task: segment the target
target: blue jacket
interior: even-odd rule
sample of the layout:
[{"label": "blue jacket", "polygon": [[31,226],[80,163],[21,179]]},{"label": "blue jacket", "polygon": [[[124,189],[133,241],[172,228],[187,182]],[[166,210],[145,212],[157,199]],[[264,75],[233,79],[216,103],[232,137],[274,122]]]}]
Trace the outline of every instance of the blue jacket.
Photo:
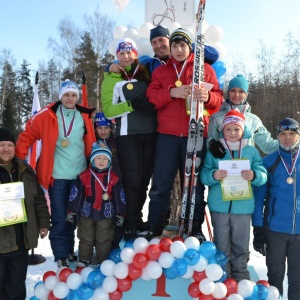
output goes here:
[{"label": "blue jacket", "polygon": [[[224,201],[222,197],[221,185],[221,181],[213,179],[213,173],[219,169],[218,164],[220,160],[230,160],[232,159],[228,150],[226,150],[226,154],[224,158],[220,159],[214,157],[210,151],[207,151],[205,158],[203,167],[200,174],[200,179],[203,184],[209,186],[208,202],[209,210],[213,212],[225,213],[240,214],[252,214],[254,210],[254,198],[247,200],[242,200]],[[252,186],[258,186],[262,185],[266,182],[267,178],[267,172],[263,165],[262,159],[257,149],[253,146],[245,145],[242,149],[242,158],[250,160],[250,164],[251,170],[253,170],[255,174],[254,180],[251,182]],[[249,131],[246,128],[243,138],[249,137],[250,135]],[[233,157],[238,159],[238,151],[233,151]]]},{"label": "blue jacket", "polygon": [[[255,190],[255,210],[252,217],[252,222],[253,226],[265,226],[273,231],[292,234],[300,234],[300,193],[299,184],[296,179],[300,177],[300,158],[298,158],[292,177],[294,178],[294,184],[289,184],[285,181],[289,176],[285,168],[283,163],[279,157],[278,150],[264,158],[263,163],[268,172],[268,180],[266,184]],[[285,151],[279,148],[279,152],[290,169],[292,165],[291,152],[289,151]],[[273,170],[268,168],[273,166]]]}]

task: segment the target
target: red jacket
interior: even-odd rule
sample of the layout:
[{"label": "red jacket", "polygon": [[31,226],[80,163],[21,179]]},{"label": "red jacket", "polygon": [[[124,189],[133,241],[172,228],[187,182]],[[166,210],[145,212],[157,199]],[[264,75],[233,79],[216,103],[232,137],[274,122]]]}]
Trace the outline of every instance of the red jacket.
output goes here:
[{"label": "red jacket", "polygon": [[[175,83],[177,76],[172,63],[176,64],[179,74],[181,70],[181,63],[171,58],[167,61],[167,64],[156,68],[152,75],[152,79],[147,91],[147,96],[152,104],[153,103],[158,111],[158,126],[157,131],[161,133],[175,135],[184,137],[188,135],[188,125],[190,116],[186,112],[186,104],[184,99],[175,99],[170,96],[170,89],[176,87]],[[204,108],[211,114],[218,111],[223,101],[223,95],[220,89],[216,75],[213,69],[209,64],[205,63],[204,68],[204,81],[215,85],[213,87],[209,93],[209,98],[208,102],[204,103]],[[185,69],[181,75],[180,79],[184,85],[188,85],[192,83],[194,54],[192,52],[188,58],[188,59]],[[209,117],[208,115],[204,117],[205,130],[204,131],[204,137],[207,137],[207,130],[209,122]]]},{"label": "red jacket", "polygon": [[[40,185],[47,189],[53,181],[52,175],[54,162],[54,154],[59,133],[56,112],[61,102],[59,101],[49,105],[30,118],[26,124],[25,129],[19,136],[19,138],[16,144],[16,156],[23,160],[25,159],[32,144],[37,140],[42,140],[42,148],[36,169],[36,174]],[[92,149],[92,145],[96,140],[91,116],[95,109],[86,107],[80,105],[76,105],[76,109],[80,112],[83,118],[85,126],[85,133],[84,137],[85,149],[85,155],[88,159]]]}]

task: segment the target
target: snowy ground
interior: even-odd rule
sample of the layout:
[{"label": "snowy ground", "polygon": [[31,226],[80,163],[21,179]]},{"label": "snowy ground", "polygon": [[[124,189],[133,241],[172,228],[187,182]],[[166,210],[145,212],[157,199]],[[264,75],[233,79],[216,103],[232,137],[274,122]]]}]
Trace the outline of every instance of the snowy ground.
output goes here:
[{"label": "snowy ground", "polygon": [[[53,260],[53,256],[48,238],[41,240],[40,238],[38,247],[33,252],[37,254],[40,254],[46,258],[46,260],[43,264],[29,266],[28,271],[26,283],[27,291],[27,296],[26,300],[29,300],[34,294],[34,287],[36,283],[42,280],[42,277],[45,272],[51,270],[56,271],[57,267]],[[250,241],[250,245],[249,245],[251,253],[250,258],[249,265],[253,266],[259,279],[263,279],[267,280],[267,269],[265,263],[265,258],[257,252],[253,250],[252,243],[252,235]],[[286,295],[287,289],[287,280],[285,277],[285,294],[283,299],[288,299]],[[207,238],[209,237],[206,224],[203,229],[204,233]],[[76,240],[76,249],[78,244],[78,240]],[[147,216],[147,213],[145,211],[144,216]]]}]

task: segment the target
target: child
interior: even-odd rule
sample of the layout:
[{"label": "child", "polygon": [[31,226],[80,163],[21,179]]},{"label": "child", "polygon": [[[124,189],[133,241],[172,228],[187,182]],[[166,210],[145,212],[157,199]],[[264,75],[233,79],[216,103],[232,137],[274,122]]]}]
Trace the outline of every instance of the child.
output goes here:
[{"label": "child", "polygon": [[270,134],[261,121],[255,114],[251,113],[251,107],[247,101],[248,91],[248,82],[242,75],[238,75],[229,81],[227,97],[226,101],[224,101],[219,111],[210,117],[210,123],[208,129],[208,137],[209,149],[215,157],[222,158],[225,154],[225,150],[221,143],[218,141],[219,133],[222,129],[222,121],[227,112],[231,110],[237,110],[245,115],[245,124],[250,131],[252,136],[249,140],[249,145],[257,145],[263,153],[268,154],[278,149],[278,143],[277,139],[273,139]]},{"label": "child", "polygon": [[[214,230],[214,241],[218,250],[223,251],[227,257],[227,262],[224,268],[229,278],[231,277],[238,281],[251,278],[247,269],[247,263],[249,259],[249,249],[250,227],[251,215],[254,210],[254,198],[251,194],[252,186],[259,186],[264,184],[267,179],[267,172],[263,166],[261,157],[258,151],[255,147],[247,145],[247,139],[251,137],[250,133],[245,126],[245,118],[243,114],[233,110],[227,113],[223,121],[220,141],[225,149],[225,156],[223,159],[215,158],[210,151],[207,152],[202,170],[200,174],[200,179],[205,185],[209,186],[208,202],[208,206],[211,213],[212,223]],[[225,179],[230,173],[223,169],[219,169],[219,162],[225,160],[233,160],[234,158],[238,164],[238,159],[245,159],[250,161],[250,170],[241,170],[241,177],[251,183],[250,195],[245,199],[241,199],[240,196],[233,197],[229,200],[224,200],[224,190],[221,189],[221,181]],[[234,187],[230,185],[230,191],[235,192]]]},{"label": "child", "polygon": [[78,214],[78,228],[77,235],[79,239],[79,260],[76,266],[85,267],[91,263],[93,254],[93,248],[95,245],[96,253],[95,263],[100,263],[107,258],[111,250],[111,245],[114,233],[114,222],[119,223],[119,215],[125,214],[126,208],[124,194],[120,178],[114,172],[110,170],[112,155],[110,150],[103,142],[93,143],[92,151],[90,155],[90,167],[78,176],[72,188],[69,199],[68,211],[70,211],[67,218],[68,222],[74,220],[74,214]]},{"label": "child", "polygon": [[[162,234],[169,205],[171,191],[178,168],[183,177],[187,144],[189,116],[186,110],[186,99],[191,93],[191,86],[193,71],[194,54],[192,52],[192,40],[188,33],[184,30],[180,28],[171,33],[170,44],[172,57],[168,60],[166,64],[156,68],[152,75],[152,80],[147,91],[149,102],[153,103],[158,112],[158,139],[156,147],[154,171],[152,185],[149,195],[150,199],[148,220],[149,228],[143,235],[149,239]],[[204,102],[205,112],[204,121],[206,128],[209,121],[207,109],[218,110],[222,102],[222,92],[219,88],[218,81],[214,71],[211,66],[205,63],[204,68],[205,81],[214,85],[210,91],[202,87],[194,89],[194,96],[200,101]],[[198,237],[201,242],[204,238],[201,229],[201,224],[204,219],[204,186],[198,182],[198,188],[203,191],[197,191],[194,224],[192,234]],[[202,152],[203,157],[206,149],[205,143]],[[207,138],[207,132],[205,132],[203,137]]]}]

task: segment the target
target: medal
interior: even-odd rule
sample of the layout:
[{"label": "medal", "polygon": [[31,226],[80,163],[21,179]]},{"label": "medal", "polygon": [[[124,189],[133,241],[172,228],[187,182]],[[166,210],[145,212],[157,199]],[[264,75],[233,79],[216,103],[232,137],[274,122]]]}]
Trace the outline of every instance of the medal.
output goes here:
[{"label": "medal", "polygon": [[132,90],[134,87],[132,83],[130,81],[132,80],[139,69],[139,65],[138,64],[134,71],[133,75],[130,77],[128,75],[125,69],[124,72],[129,82],[126,86],[126,87],[128,90]]},{"label": "medal", "polygon": [[69,137],[71,134],[73,127],[75,118],[75,114],[76,112],[74,108],[74,114],[69,125],[68,130],[67,128],[65,120],[65,116],[61,104],[60,109],[60,113],[61,113],[63,129],[64,133],[64,137],[61,142],[60,144],[62,148],[64,148],[68,147],[71,143]]},{"label": "medal", "polygon": [[182,82],[179,80],[178,79],[175,83],[175,86],[178,87],[182,86]]},{"label": "medal", "polygon": [[105,192],[102,196],[102,199],[105,201],[109,199],[109,195]]},{"label": "medal", "polygon": [[292,177],[288,177],[286,180],[287,183],[289,184],[293,184],[294,180]]},{"label": "medal", "polygon": [[291,153],[292,159],[292,165],[290,169],[287,164],[281,155],[278,148],[278,152],[282,162],[285,168],[285,169],[289,176],[286,180],[287,184],[291,184],[290,185],[294,183],[294,178],[292,177],[298,157],[299,153],[299,150],[297,150],[297,153]]},{"label": "medal", "polygon": [[187,58],[182,66],[180,73],[178,73],[177,67],[175,63],[173,63],[173,66],[177,76],[177,80],[175,82],[175,86],[178,87],[182,86],[182,80],[181,82],[180,77],[184,70],[187,62]]},{"label": "medal", "polygon": [[134,87],[132,83],[128,83],[126,86],[126,87],[128,90],[132,90],[133,88]]},{"label": "medal", "polygon": [[98,177],[90,167],[90,171],[93,175],[100,185],[103,191],[102,198],[102,200],[106,201],[109,200],[109,194],[107,192],[109,186],[110,178],[110,168],[108,171],[107,180],[107,184],[105,187],[104,184]]},{"label": "medal", "polygon": [[64,148],[68,147],[70,144],[70,140],[68,139],[63,139],[61,142],[61,146]]}]

